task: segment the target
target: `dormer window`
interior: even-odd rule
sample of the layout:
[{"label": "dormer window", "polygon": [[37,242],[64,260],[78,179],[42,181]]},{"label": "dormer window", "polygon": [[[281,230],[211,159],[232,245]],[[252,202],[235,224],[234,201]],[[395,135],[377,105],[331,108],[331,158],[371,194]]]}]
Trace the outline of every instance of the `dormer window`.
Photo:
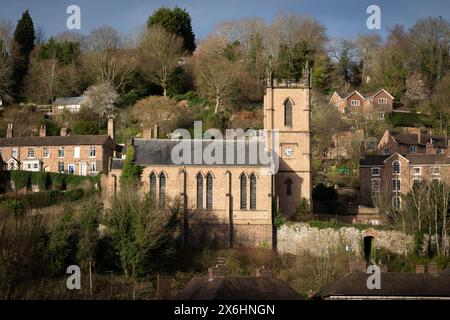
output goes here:
[{"label": "dormer window", "polygon": [[385,155],[388,155],[389,153],[389,148],[388,147],[384,147],[382,152],[384,156]]},{"label": "dormer window", "polygon": [[415,145],[411,145],[409,148],[409,153],[416,153],[417,151],[417,146]]}]

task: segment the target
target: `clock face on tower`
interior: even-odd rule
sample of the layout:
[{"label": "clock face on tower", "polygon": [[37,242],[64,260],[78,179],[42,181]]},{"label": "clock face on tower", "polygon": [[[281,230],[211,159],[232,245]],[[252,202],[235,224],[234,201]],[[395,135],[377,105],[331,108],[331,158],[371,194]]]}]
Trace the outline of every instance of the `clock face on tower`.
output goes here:
[{"label": "clock face on tower", "polygon": [[291,146],[286,146],[285,148],[284,146],[283,153],[285,157],[293,157],[294,155],[294,148]]}]

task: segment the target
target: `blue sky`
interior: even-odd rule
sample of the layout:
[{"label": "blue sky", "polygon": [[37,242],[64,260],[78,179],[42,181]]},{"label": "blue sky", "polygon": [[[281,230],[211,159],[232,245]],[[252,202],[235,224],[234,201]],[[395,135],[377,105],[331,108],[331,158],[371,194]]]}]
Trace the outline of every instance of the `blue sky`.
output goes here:
[{"label": "blue sky", "polygon": [[[117,29],[122,33],[128,33],[145,24],[147,17],[156,9],[164,5],[170,7],[177,5],[186,9],[191,14],[194,31],[198,39],[211,32],[217,23],[241,18],[258,17],[270,22],[278,13],[289,11],[313,16],[327,27],[329,37],[351,37],[359,33],[379,32],[383,37],[389,27],[399,23],[409,28],[419,18],[430,16],[441,16],[450,21],[450,0],[442,0],[321,0],[224,0],[220,1],[210,0],[89,0],[0,0],[0,20],[7,19],[15,23],[20,17],[24,10],[29,9],[35,24],[45,29],[47,37],[67,30],[66,25],[67,14],[65,9],[70,5],[75,4],[80,6],[82,17],[82,26],[81,33],[88,34],[92,28],[104,25],[109,25]],[[368,15],[365,10],[372,4],[380,5],[382,30],[371,31],[367,29],[366,22]]]}]

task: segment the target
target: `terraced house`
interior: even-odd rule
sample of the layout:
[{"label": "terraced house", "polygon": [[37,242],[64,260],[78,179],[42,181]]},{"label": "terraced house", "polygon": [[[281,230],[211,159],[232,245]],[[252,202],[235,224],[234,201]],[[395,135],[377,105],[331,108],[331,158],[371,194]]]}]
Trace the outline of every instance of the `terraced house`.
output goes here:
[{"label": "terraced house", "polygon": [[114,154],[115,146],[113,139],[114,124],[111,119],[108,123],[108,135],[99,135],[71,136],[66,128],[62,128],[60,136],[47,136],[45,126],[41,126],[39,136],[33,137],[14,137],[13,132],[13,123],[8,124],[7,137],[0,139],[0,153],[3,159],[6,170],[42,171],[74,174],[83,176],[94,175],[103,171],[107,172],[109,163]]}]

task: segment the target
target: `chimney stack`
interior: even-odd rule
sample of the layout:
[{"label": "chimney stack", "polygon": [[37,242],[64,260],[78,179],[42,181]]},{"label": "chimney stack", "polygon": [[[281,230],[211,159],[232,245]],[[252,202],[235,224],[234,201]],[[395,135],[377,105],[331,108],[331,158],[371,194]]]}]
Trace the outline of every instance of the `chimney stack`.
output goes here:
[{"label": "chimney stack", "polygon": [[7,136],[5,137],[9,138],[12,138],[13,136],[13,123],[11,122],[9,124],[8,122],[7,132]]},{"label": "chimney stack", "polygon": [[425,273],[425,265],[416,265],[416,272],[417,274],[421,274]]},{"label": "chimney stack", "polygon": [[107,132],[109,136],[110,136],[113,141],[114,139],[115,125],[114,120],[113,118],[109,118],[108,121],[107,128]]},{"label": "chimney stack", "polygon": [[40,127],[39,136],[42,137],[46,137],[46,127],[45,125],[41,125]]},{"label": "chimney stack", "polygon": [[153,139],[158,139],[159,135],[159,128],[158,124],[155,124],[153,134]]},{"label": "chimney stack", "polygon": [[143,139],[152,139],[152,129],[149,129],[144,127],[143,132]]},{"label": "chimney stack", "polygon": [[428,273],[431,274],[437,274],[438,272],[438,266],[436,262],[430,262],[428,265]]},{"label": "chimney stack", "polygon": [[64,126],[65,127],[62,127],[60,132],[60,136],[68,136],[68,128]]}]

